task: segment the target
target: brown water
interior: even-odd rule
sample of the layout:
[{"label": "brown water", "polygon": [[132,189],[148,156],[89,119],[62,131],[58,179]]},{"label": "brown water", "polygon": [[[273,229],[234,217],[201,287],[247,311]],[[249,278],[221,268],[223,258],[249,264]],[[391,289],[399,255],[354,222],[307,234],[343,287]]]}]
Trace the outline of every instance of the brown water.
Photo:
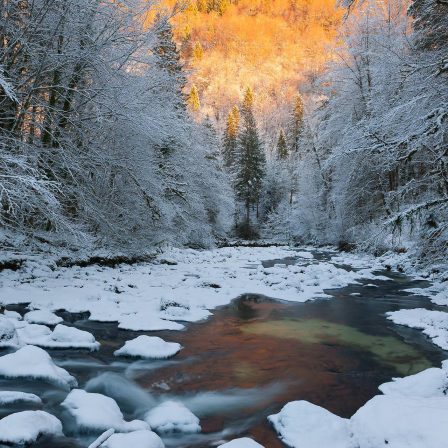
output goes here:
[{"label": "brown water", "polygon": [[[203,433],[164,439],[168,447],[214,447],[218,441],[248,435],[268,448],[283,447],[266,420],[266,416],[279,411],[287,401],[303,399],[319,405],[341,416],[349,417],[377,392],[378,385],[394,377],[418,372],[432,365],[439,365],[447,356],[417,331],[397,326],[385,319],[384,312],[403,308],[432,307],[426,298],[407,294],[403,289],[425,285],[401,275],[381,273],[390,277],[390,281],[366,281],[364,285],[354,285],[328,292],[336,298],[299,304],[280,302],[263,297],[247,295],[216,311],[208,321],[187,325],[187,331],[150,333],[180,343],[185,347],[174,359],[166,361],[145,361],[117,360],[112,353],[126,341],[142,334],[119,330],[115,324],[102,324],[86,320],[86,316],[61,314],[75,326],[91,331],[101,343],[100,352],[90,354],[78,351],[49,351],[54,359],[78,378],[80,387],[114,397],[128,418],[138,418],[151,406],[166,399],[179,399],[201,418]],[[49,448],[54,447],[84,446],[95,437],[76,434],[58,406],[66,393],[48,385],[21,381],[1,380],[0,389],[10,389],[15,382],[17,389],[37,392],[44,398],[44,408],[61,417],[66,424],[64,430],[71,437],[63,440],[41,440],[36,446]],[[13,410],[2,408],[0,417]],[[368,283],[378,287],[364,286]]]}]

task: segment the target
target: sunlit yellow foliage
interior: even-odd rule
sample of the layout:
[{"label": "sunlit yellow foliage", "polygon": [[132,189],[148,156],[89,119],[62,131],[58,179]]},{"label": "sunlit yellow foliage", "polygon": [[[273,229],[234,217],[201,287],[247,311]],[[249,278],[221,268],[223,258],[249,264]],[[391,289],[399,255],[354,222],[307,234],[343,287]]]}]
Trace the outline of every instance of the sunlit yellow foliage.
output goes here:
[{"label": "sunlit yellow foliage", "polygon": [[[256,110],[258,115],[269,115],[270,111],[281,108],[285,103],[292,104],[300,83],[318,73],[330,57],[329,50],[336,36],[337,29],[342,17],[342,11],[336,9],[334,0],[191,0],[190,6],[175,14],[172,21],[175,29],[175,36],[185,63],[190,72],[190,83],[196,85],[202,98],[201,104],[202,112],[225,120],[231,107],[241,101],[247,86],[251,86],[256,95]],[[164,0],[165,5],[171,8],[176,4],[176,0]]]}]

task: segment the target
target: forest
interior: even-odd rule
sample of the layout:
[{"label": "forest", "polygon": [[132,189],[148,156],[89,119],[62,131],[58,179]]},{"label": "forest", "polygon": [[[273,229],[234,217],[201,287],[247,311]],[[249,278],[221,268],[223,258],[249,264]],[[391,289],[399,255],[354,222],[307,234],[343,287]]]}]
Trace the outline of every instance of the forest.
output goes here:
[{"label": "forest", "polygon": [[447,247],[447,26],[445,1],[366,1],[346,7],[327,1],[200,1],[156,4],[135,0],[104,4],[91,0],[76,1],[4,1],[1,8],[0,179],[2,241],[6,248],[41,242],[56,247],[109,248],[125,252],[168,244],[207,247],[231,237],[274,239],[278,241],[361,247],[368,251],[411,250],[422,263],[443,263]]}]

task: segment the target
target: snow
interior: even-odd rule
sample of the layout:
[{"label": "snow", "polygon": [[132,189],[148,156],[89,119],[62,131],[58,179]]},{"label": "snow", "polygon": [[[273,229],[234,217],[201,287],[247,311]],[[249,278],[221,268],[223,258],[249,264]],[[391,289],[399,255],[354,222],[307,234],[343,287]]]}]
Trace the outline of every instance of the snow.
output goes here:
[{"label": "snow", "polygon": [[24,315],[24,320],[30,323],[37,324],[55,325],[64,322],[62,318],[47,310],[35,310],[29,312]]},{"label": "snow", "polygon": [[55,417],[43,411],[24,411],[9,415],[0,420],[0,442],[11,444],[23,444],[35,442],[40,435],[54,435],[56,436],[63,435],[61,422]]},{"label": "snow", "polygon": [[22,316],[18,312],[7,310],[5,310],[3,314],[4,314],[4,316],[10,319],[21,320],[22,318]]},{"label": "snow", "polygon": [[10,320],[0,315],[0,347],[15,347],[19,345],[19,341],[17,333],[15,327],[14,323]]},{"label": "snow", "polygon": [[48,353],[39,347],[27,345],[12,353],[0,357],[0,376],[11,378],[26,378],[39,379],[54,383],[65,388],[73,387],[77,385],[77,380],[65,370],[55,365]]},{"label": "snow", "polygon": [[149,429],[149,425],[143,421],[135,420],[128,422],[124,420],[123,415],[115,400],[102,394],[94,393],[89,393],[80,389],[73,389],[61,404],[71,415],[75,419],[77,427],[82,431],[99,432],[107,430],[111,428],[121,432],[129,432],[144,429]]},{"label": "snow", "polygon": [[349,420],[341,418],[316,405],[303,401],[289,402],[278,414],[268,417],[285,443],[294,448],[317,448],[330,446],[334,448],[444,448],[448,437],[448,399],[446,395],[448,387],[448,361],[444,361],[441,368],[431,368],[412,376],[394,379],[390,382],[383,384],[378,388],[385,394],[375,396],[357,411]]},{"label": "snow", "polygon": [[354,434],[354,439],[360,448],[376,448],[380,447],[395,448],[445,448],[448,435],[448,399],[444,397],[423,398],[417,397],[401,397],[386,395],[382,396],[376,396],[359,409],[351,419],[351,429]]},{"label": "snow", "polygon": [[146,420],[154,431],[161,433],[181,432],[184,433],[196,433],[201,431],[198,418],[187,408],[181,403],[173,401],[167,401],[150,410],[145,416],[145,422]]},{"label": "snow", "polygon": [[[30,303],[30,307],[40,310],[27,313],[28,318],[44,310],[51,312],[62,309],[72,312],[90,312],[90,320],[118,322],[120,328],[137,331],[181,330],[185,328],[181,322],[192,322],[206,319],[214,308],[228,303],[236,297],[246,293],[254,293],[289,301],[302,302],[320,297],[328,297],[323,290],[341,287],[367,279],[379,278],[372,275],[373,264],[363,263],[361,270],[350,272],[336,266],[331,262],[317,262],[309,251],[291,249],[286,247],[231,247],[204,251],[189,249],[168,249],[153,262],[130,265],[122,265],[114,268],[94,266],[62,268],[46,265],[45,260],[33,259],[26,263],[23,269],[9,272],[0,282],[0,304]],[[268,268],[263,267],[262,260],[278,260],[287,257],[298,258],[297,265],[278,265]],[[172,260],[174,265],[160,263],[164,259]]]},{"label": "snow", "polygon": [[130,341],[126,341],[124,346],[113,353],[117,356],[124,356],[139,357],[151,359],[165,359],[173,356],[181,350],[181,345],[173,342],[167,342],[158,337],[153,337],[145,335],[142,335]]},{"label": "snow", "polygon": [[306,401],[294,401],[285,405],[279,413],[268,417],[283,442],[291,447],[304,448],[320,448],[324,447],[341,448],[349,448],[353,446],[350,439],[349,421],[337,416],[322,408]]},{"label": "snow", "polygon": [[0,405],[7,405],[19,402],[26,402],[30,403],[41,404],[42,400],[35,394],[16,391],[0,391]]},{"label": "snow", "polygon": [[420,308],[413,309],[404,309],[397,311],[386,313],[388,319],[399,325],[404,325],[413,328],[421,329],[425,335],[432,339],[432,342],[445,350],[448,350],[448,312],[433,310],[428,310]]},{"label": "snow", "polygon": [[235,439],[231,441],[221,445],[218,445],[222,448],[263,448],[263,446],[259,444],[252,439],[246,437],[244,438]]},{"label": "snow", "polygon": [[426,296],[430,298],[432,302],[438,305],[444,306],[448,306],[448,286],[447,282],[435,282],[427,288],[412,288],[405,291],[412,292],[412,293]]},{"label": "snow", "polygon": [[126,447],[131,448],[164,448],[165,446],[163,442],[158,435],[151,431],[147,430],[141,430],[123,434],[114,434],[105,441],[101,446],[103,448],[122,448]]},{"label": "snow", "polygon": [[98,448],[109,438],[115,433],[115,430],[113,429],[109,429],[100,435],[95,441],[90,444],[88,448]]}]

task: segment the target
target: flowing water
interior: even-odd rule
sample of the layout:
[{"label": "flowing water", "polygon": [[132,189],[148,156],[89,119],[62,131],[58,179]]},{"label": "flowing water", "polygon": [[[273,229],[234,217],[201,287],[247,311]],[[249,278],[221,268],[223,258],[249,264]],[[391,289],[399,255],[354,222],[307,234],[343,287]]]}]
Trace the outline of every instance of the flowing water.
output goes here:
[{"label": "flowing water", "polygon": [[[324,407],[340,416],[349,417],[377,392],[378,385],[394,377],[415,373],[434,365],[438,366],[448,355],[435,346],[418,331],[395,325],[384,317],[384,312],[417,307],[434,308],[427,298],[409,294],[403,289],[428,286],[425,282],[413,280],[401,274],[378,272],[391,280],[373,280],[326,292],[335,298],[300,303],[282,302],[250,294],[236,299],[229,305],[216,310],[213,317],[203,322],[188,324],[184,332],[163,331],[150,333],[182,344],[184,348],[175,358],[163,361],[139,361],[115,358],[112,353],[126,341],[142,334],[118,329],[117,325],[89,321],[86,315],[75,315],[64,312],[58,313],[70,324],[93,333],[101,345],[100,351],[94,353],[72,350],[48,350],[56,363],[77,377],[80,387],[92,392],[99,392],[114,398],[127,418],[141,418],[145,411],[164,400],[173,399],[181,401],[201,419],[202,433],[164,438],[167,447],[208,447],[218,445],[220,441],[248,435],[268,448],[283,447],[266,420],[267,415],[278,412],[287,401],[303,399]],[[94,439],[94,435],[78,434],[59,405],[67,392],[44,383],[20,380],[0,380],[0,390],[20,390],[38,393],[43,399],[45,409],[62,419],[67,439],[41,439],[34,447],[83,447]],[[25,408],[15,405],[0,409],[0,417]],[[294,263],[294,259],[267,261],[266,267],[277,263]],[[8,307],[24,312],[21,307]]]}]

